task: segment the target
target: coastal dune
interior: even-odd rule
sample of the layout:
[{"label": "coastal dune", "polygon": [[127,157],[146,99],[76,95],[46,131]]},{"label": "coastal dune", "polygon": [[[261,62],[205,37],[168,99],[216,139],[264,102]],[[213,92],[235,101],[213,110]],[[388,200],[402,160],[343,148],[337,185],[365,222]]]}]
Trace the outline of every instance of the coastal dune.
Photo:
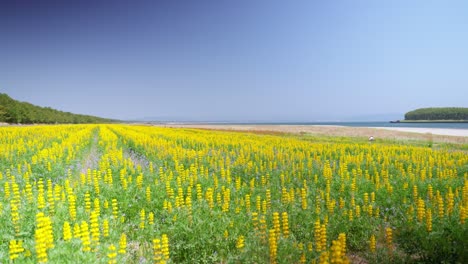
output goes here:
[{"label": "coastal dune", "polygon": [[222,124],[164,124],[159,126],[179,128],[192,128],[216,130],[241,131],[260,133],[282,133],[305,134],[324,136],[339,136],[367,138],[371,136],[375,137],[376,139],[380,138],[400,140],[421,140],[439,142],[468,144],[468,129],[453,129],[431,128],[414,128],[392,127],[352,127],[329,125],[258,125],[260,124],[250,125]]}]

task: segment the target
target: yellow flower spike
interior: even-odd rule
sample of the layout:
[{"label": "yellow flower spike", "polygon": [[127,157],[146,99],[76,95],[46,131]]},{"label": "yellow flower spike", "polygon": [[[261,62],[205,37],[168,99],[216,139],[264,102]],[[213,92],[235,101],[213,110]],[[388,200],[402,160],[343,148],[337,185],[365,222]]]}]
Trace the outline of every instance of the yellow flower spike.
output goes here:
[{"label": "yellow flower spike", "polygon": [[289,225],[288,214],[287,212],[283,212],[282,215],[282,228],[284,237],[287,238],[289,237]]},{"label": "yellow flower spike", "polygon": [[468,217],[468,209],[461,205],[460,206],[460,210],[459,214],[460,222],[462,225],[466,223],[465,222]]},{"label": "yellow flower spike", "polygon": [[143,175],[141,174],[140,173],[137,177],[136,182],[138,189],[141,189],[143,185]]},{"label": "yellow flower spike", "polygon": [[329,260],[329,252],[327,251],[325,251],[321,253],[319,257],[319,264],[326,264],[330,263]]},{"label": "yellow flower spike", "polygon": [[249,212],[251,211],[251,200],[250,200],[251,198],[249,194],[246,194],[245,197],[245,203],[246,211]]},{"label": "yellow flower spike", "polygon": [[86,180],[86,175],[84,173],[80,173],[80,177],[81,185],[84,185],[82,186],[86,185],[87,179]]},{"label": "yellow flower spike", "polygon": [[320,234],[320,240],[322,241],[320,241],[322,249],[326,249],[327,247],[327,229],[325,224],[323,224],[321,225]]},{"label": "yellow flower spike", "polygon": [[449,216],[453,213],[454,205],[454,197],[455,197],[453,193],[451,188],[449,188],[449,192],[447,196],[447,216]]},{"label": "yellow flower spike", "polygon": [[203,199],[203,194],[201,184],[197,184],[196,186],[197,200],[200,201]]},{"label": "yellow flower spike", "polygon": [[428,232],[431,232],[432,230],[432,212],[430,208],[427,208],[426,211],[426,227]]},{"label": "yellow flower spike", "polygon": [[127,238],[126,234],[122,234],[119,240],[119,248],[118,253],[122,255],[125,255],[126,254],[127,242]]},{"label": "yellow flower spike", "polygon": [[50,218],[45,216],[41,211],[36,216],[36,224],[37,224],[35,232],[35,246],[37,258],[38,262],[43,263],[47,262],[48,259],[47,250],[54,247],[53,242],[53,236],[51,223]]},{"label": "yellow flower spike", "polygon": [[[266,189],[266,205],[267,209],[271,209],[271,193],[270,189]],[[266,210],[264,210],[264,213],[266,213]]]},{"label": "yellow flower spike", "polygon": [[38,196],[37,194],[38,209],[42,209],[45,208],[46,204],[45,198],[44,195],[44,187],[42,178],[39,179],[38,188]]},{"label": "yellow flower spike", "polygon": [[268,235],[269,243],[270,261],[270,263],[277,263],[277,245],[276,230],[274,229],[270,229],[269,232],[269,237]]},{"label": "yellow flower spike", "polygon": [[145,228],[145,224],[146,218],[145,209],[142,209],[140,212],[140,226],[139,224],[140,229],[144,229]]},{"label": "yellow flower spike", "polygon": [[252,212],[252,225],[255,232],[257,232],[259,230],[258,213],[256,212]]},{"label": "yellow flower spike", "polygon": [[237,238],[236,247],[237,249],[242,250],[245,246],[245,240],[244,236],[240,235],[242,236],[240,236]]},{"label": "yellow flower spike", "polygon": [[93,210],[96,214],[99,217],[101,213],[100,202],[99,198],[95,198],[93,204],[94,204],[93,206]]},{"label": "yellow flower spike", "polygon": [[375,235],[371,235],[370,239],[369,240],[369,248],[372,253],[375,253],[376,251],[376,240]]},{"label": "yellow flower spike", "polygon": [[33,196],[32,187],[30,183],[28,182],[27,182],[25,187],[26,197],[28,202],[31,203],[33,200]]},{"label": "yellow flower spike", "polygon": [[161,244],[161,240],[159,239],[154,239],[153,242],[153,257],[154,263],[160,264],[163,260],[163,257]]},{"label": "yellow flower spike", "polygon": [[147,202],[151,202],[151,189],[148,185],[146,188],[146,198]]},{"label": "yellow flower spike", "polygon": [[260,220],[260,237],[263,243],[264,242],[266,241],[267,233],[267,227],[265,215],[261,215]]},{"label": "yellow flower spike", "polygon": [[107,257],[109,258],[108,263],[111,264],[116,264],[117,262],[116,258],[117,258],[116,246],[115,248],[114,244],[111,244],[108,248],[108,252]]},{"label": "yellow flower spike", "polygon": [[373,216],[373,208],[371,204],[370,203],[367,207],[367,212],[370,218],[371,217]]},{"label": "yellow flower spike", "polygon": [[67,221],[65,221],[63,225],[63,237],[64,241],[68,241],[72,239],[73,236],[72,235],[70,223]]},{"label": "yellow flower spike", "polygon": [[306,188],[301,188],[301,207],[303,210],[307,210],[308,206],[307,201],[307,193]]},{"label": "yellow flower spike", "polygon": [[10,260],[14,261],[16,259],[20,256],[20,253],[24,252],[24,249],[22,245],[22,241],[20,240],[10,240],[9,245],[9,256]]},{"label": "yellow flower spike", "polygon": [[340,233],[338,237],[339,242],[340,240],[342,251],[342,252],[343,257],[346,253],[346,234],[344,233]]},{"label": "yellow flower spike", "polygon": [[422,222],[425,214],[425,204],[423,199],[419,198],[417,204],[417,218],[418,222]]},{"label": "yellow flower spike", "polygon": [[103,237],[109,237],[109,223],[108,219],[104,219],[103,222]]},{"label": "yellow flower spike", "polygon": [[91,201],[89,192],[86,192],[84,197],[85,205],[85,209],[87,213],[90,213],[91,209]]},{"label": "yellow flower spike", "polygon": [[433,198],[433,189],[432,185],[429,184],[428,187],[428,197],[431,201]]},{"label": "yellow flower spike", "polygon": [[154,214],[153,212],[149,212],[148,217],[148,221],[149,225],[154,225]]},{"label": "yellow flower spike", "polygon": [[94,248],[96,248],[99,244],[100,237],[99,220],[99,216],[97,212],[95,211],[94,210],[91,214],[90,220],[91,234],[91,239],[93,247]]},{"label": "yellow flower spike", "polygon": [[355,210],[355,214],[358,219],[360,216],[361,209],[359,205],[356,205]]},{"label": "yellow flower spike", "polygon": [[112,214],[114,219],[117,219],[119,212],[118,204],[117,199],[112,199]]},{"label": "yellow flower spike", "polygon": [[69,204],[69,213],[71,220],[75,220],[76,218],[76,198],[72,191],[71,192],[71,188],[69,188],[68,202]]},{"label": "yellow flower spike", "polygon": [[76,238],[81,239],[81,228],[79,224],[75,223],[73,229],[73,237]]},{"label": "yellow flower spike", "polygon": [[276,233],[275,232],[275,236],[278,240],[281,234],[280,221],[280,217],[278,212],[274,212],[273,215],[273,227]]},{"label": "yellow flower spike", "polygon": [[390,250],[394,249],[393,248],[393,238],[392,229],[389,227],[388,226],[385,230],[386,238],[385,236],[386,240],[387,248]]},{"label": "yellow flower spike", "polygon": [[208,203],[210,209],[213,209],[214,207],[213,190],[212,188],[208,188],[205,195],[205,198]]},{"label": "yellow flower spike", "polygon": [[11,219],[16,233],[17,235],[20,231],[20,216],[18,208],[18,205],[12,199],[11,204]]},{"label": "yellow flower spike", "polygon": [[[54,187],[53,198],[54,196],[54,201],[57,202],[62,201],[62,186],[58,184],[57,183]],[[64,198],[63,200],[65,200]]]},{"label": "yellow flower spike", "polygon": [[82,249],[85,252],[91,251],[91,246],[90,248],[91,243],[90,240],[90,236],[88,224],[86,221],[82,221],[80,227],[81,231]]},{"label": "yellow flower spike", "polygon": [[161,240],[162,252],[164,261],[165,260],[169,260],[170,256],[169,245],[169,240],[167,235],[165,234],[163,234]]},{"label": "yellow flower spike", "polygon": [[314,224],[314,238],[317,252],[319,252],[323,250],[322,246],[322,242],[321,235],[322,235],[321,231],[321,227],[320,220],[317,220]]}]

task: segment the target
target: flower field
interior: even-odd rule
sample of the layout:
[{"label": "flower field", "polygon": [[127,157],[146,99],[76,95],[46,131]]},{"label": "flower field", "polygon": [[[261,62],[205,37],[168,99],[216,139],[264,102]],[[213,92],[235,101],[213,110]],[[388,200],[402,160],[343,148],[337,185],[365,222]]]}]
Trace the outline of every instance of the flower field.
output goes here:
[{"label": "flower field", "polygon": [[377,141],[373,143],[347,139],[326,140],[307,136],[275,135],[124,125],[57,125],[53,126],[0,127],[0,263],[302,263],[392,263],[396,262],[461,263],[468,259],[468,155],[466,151],[449,149],[434,150],[427,147]]}]

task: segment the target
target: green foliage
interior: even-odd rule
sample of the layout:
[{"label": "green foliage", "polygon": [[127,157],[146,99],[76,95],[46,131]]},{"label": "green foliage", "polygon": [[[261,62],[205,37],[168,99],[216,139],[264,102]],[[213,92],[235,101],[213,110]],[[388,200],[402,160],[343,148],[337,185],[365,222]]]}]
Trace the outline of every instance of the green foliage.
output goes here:
[{"label": "green foliage", "polygon": [[[37,263],[36,243],[37,212],[47,213],[52,222],[54,248],[48,250],[49,263],[107,263],[110,244],[118,246],[121,235],[126,234],[126,251],[117,255],[116,263],[150,263],[154,256],[152,240],[165,234],[169,237],[170,263],[271,263],[269,237],[262,238],[260,221],[253,221],[253,212],[265,219],[265,232],[274,227],[273,212],[288,212],[289,236],[285,236],[283,227],[277,242],[277,263],[301,263],[301,255],[309,263],[318,263],[324,249],[317,249],[315,221],[319,220],[326,228],[325,248],[326,252],[340,233],[346,233],[346,253],[353,263],[467,263],[468,222],[461,222],[461,211],[466,201],[468,169],[465,152],[452,149],[438,150],[429,149],[421,143],[398,144],[379,140],[377,144],[370,144],[364,139],[342,138],[328,141],[324,138],[258,135],[227,132],[116,125],[68,125],[56,126],[0,127],[0,156],[0,260],[8,264],[10,240],[22,240],[24,251],[13,263]],[[75,236],[70,240],[64,240],[64,220],[72,225],[91,221],[90,214],[96,198],[99,202],[99,244],[92,244],[92,251],[83,251],[83,237]],[[427,219],[417,220],[416,201],[424,200],[425,208],[432,210],[432,230],[427,232]],[[230,189],[228,210],[223,210],[223,201],[213,201],[213,207],[209,207],[208,188],[213,190],[213,199]],[[18,204],[19,231],[15,231],[11,204]],[[258,210],[256,202],[257,197],[266,202],[271,200],[271,207]],[[70,217],[70,197],[75,197],[76,220]],[[440,216],[436,199],[439,192],[446,208]],[[369,239],[373,234],[376,242],[375,252],[369,249]],[[386,227],[393,229],[393,240],[387,243]],[[245,246],[239,249],[236,244],[240,236],[245,238]],[[109,223],[109,236],[104,236],[104,219]],[[38,206],[41,195],[46,198],[43,209]],[[111,205],[114,198],[118,205],[115,215]],[[48,198],[49,190],[56,189],[53,200]],[[283,201],[283,190],[293,194]],[[41,178],[47,187],[39,192]],[[27,183],[31,186],[31,197],[28,201]],[[87,209],[86,194],[90,197],[91,204]],[[155,221],[149,222],[149,213],[153,213]],[[185,204],[177,206],[181,199],[185,199]],[[267,199],[267,190],[271,190],[271,197]],[[303,198],[301,188],[307,189]],[[419,193],[414,195],[414,185]],[[142,221],[142,209],[146,214]],[[303,199],[308,205],[302,207]],[[200,184],[200,199],[197,192]]]},{"label": "green foliage", "polygon": [[86,115],[74,114],[69,112],[65,112],[53,109],[49,107],[41,107],[25,102],[18,101],[10,97],[6,94],[0,93],[0,122],[29,124],[38,123],[46,124],[67,123],[72,123],[76,124],[81,123],[111,123],[117,121],[109,119]]},{"label": "green foliage", "polygon": [[468,253],[466,249],[468,246],[468,229],[462,228],[455,222],[448,222],[440,221],[437,225],[437,230],[428,234],[425,232],[424,227],[418,227],[407,225],[400,226],[399,236],[397,237],[397,241],[403,251],[409,256],[413,256],[413,259],[409,258],[406,262],[413,263],[464,263],[468,258]]},{"label": "green foliage", "polygon": [[411,111],[405,114],[405,120],[468,120],[468,108],[458,107],[446,107],[444,108],[422,108]]}]

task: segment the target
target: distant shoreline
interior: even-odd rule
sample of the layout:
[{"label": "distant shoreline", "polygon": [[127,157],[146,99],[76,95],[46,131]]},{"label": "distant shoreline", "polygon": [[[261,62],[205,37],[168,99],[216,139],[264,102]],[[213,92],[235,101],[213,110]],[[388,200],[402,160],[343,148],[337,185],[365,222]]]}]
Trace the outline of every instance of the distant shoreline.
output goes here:
[{"label": "distant shoreline", "polygon": [[210,122],[180,121],[176,121],[172,122],[145,122],[146,124],[151,125],[156,125],[160,124],[165,125],[185,125],[208,126],[222,127],[225,126],[331,126],[354,127],[412,127],[431,128],[454,129],[461,129],[468,130],[468,123],[435,123],[423,122],[411,123],[407,122],[397,123],[391,123],[387,121],[359,122],[269,122],[271,123],[263,122]]}]

